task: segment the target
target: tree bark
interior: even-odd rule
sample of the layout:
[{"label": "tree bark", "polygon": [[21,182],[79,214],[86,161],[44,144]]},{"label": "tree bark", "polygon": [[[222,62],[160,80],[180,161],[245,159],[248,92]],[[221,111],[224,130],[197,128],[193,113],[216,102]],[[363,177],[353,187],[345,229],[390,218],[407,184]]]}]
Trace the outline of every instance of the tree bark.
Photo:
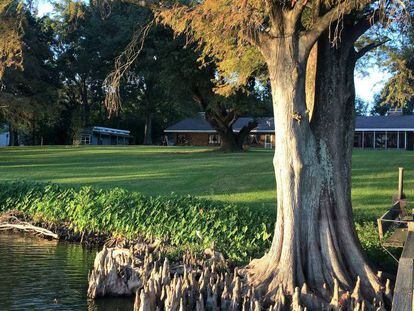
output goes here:
[{"label": "tree bark", "polygon": [[[336,281],[342,290],[351,290],[358,275],[363,285],[364,294],[371,299],[380,288],[379,281],[364,259],[353,224],[350,191],[350,175],[353,131],[352,94],[348,94],[353,85],[353,66],[349,67],[347,55],[342,55],[342,50],[337,51],[339,59],[330,52],[330,43],[323,42],[318,49],[322,54],[318,59],[318,83],[316,87],[316,101],[311,122],[306,104],[305,83],[307,54],[304,61],[300,56],[298,40],[293,36],[283,38],[272,39],[263,52],[268,66],[272,88],[275,128],[275,148],[274,165],[277,187],[277,217],[273,241],[269,252],[262,258],[251,262],[248,269],[251,284],[268,297],[273,297],[279,287],[292,296],[296,287],[302,287],[305,283],[317,296],[326,298],[326,287],[333,288]],[[327,90],[325,84],[329,85],[329,92],[325,94]],[[330,83],[333,79],[341,83]],[[340,97],[340,102],[332,102]]]},{"label": "tree bark", "polygon": [[18,146],[18,133],[14,126],[11,124],[9,124],[9,146]]},{"label": "tree bark", "polygon": [[152,145],[152,113],[147,109],[145,117],[145,121],[144,136],[144,140],[143,144],[146,145]]}]

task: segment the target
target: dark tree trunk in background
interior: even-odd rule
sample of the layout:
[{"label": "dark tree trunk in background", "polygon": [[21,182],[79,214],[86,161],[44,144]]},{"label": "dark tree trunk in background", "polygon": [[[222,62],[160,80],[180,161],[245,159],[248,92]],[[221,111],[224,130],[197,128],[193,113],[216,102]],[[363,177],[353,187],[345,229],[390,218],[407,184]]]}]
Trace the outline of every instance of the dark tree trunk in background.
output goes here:
[{"label": "dark tree trunk in background", "polygon": [[144,140],[143,144],[146,145],[152,145],[153,141],[152,140],[152,113],[147,109],[145,117],[145,121],[144,136]]},{"label": "dark tree trunk in background", "polygon": [[258,124],[256,120],[252,120],[237,133],[233,131],[233,126],[239,116],[234,110],[226,110],[226,108],[220,105],[213,108],[209,106],[209,104],[198,88],[194,87],[193,90],[193,97],[200,107],[205,113],[205,118],[221,137],[221,143],[220,150],[226,152],[244,152],[243,145],[246,139],[252,130],[257,127]]},{"label": "dark tree trunk in background", "polygon": [[12,124],[9,124],[9,146],[18,146],[18,133],[17,131]]},{"label": "dark tree trunk in background", "polygon": [[83,126],[90,126],[90,119],[91,109],[88,98],[88,91],[85,79],[83,79],[82,82],[81,97],[83,109]]},{"label": "dark tree trunk in background", "polygon": [[243,146],[249,134],[258,124],[256,120],[252,120],[246,125],[238,132],[234,132],[233,127],[234,123],[237,121],[238,117],[235,113],[230,119],[229,117],[229,113],[225,112],[220,115],[215,112],[210,113],[206,113],[206,119],[210,124],[217,132],[220,136],[221,140],[221,144],[220,149],[225,152],[240,152],[244,151]]},{"label": "dark tree trunk in background", "polygon": [[36,145],[36,120],[34,116],[31,122],[31,127],[32,141],[32,145]]}]

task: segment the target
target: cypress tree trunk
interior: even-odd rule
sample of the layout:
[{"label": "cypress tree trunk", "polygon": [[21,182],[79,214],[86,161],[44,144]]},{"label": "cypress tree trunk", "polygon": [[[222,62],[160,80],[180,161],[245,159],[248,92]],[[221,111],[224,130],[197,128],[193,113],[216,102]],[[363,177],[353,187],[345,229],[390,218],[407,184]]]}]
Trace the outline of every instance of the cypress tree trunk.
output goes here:
[{"label": "cypress tree trunk", "polygon": [[[306,65],[307,55],[301,60],[297,37],[291,36],[279,39],[273,39],[264,50],[264,55],[267,62],[271,80],[275,125],[275,148],[274,165],[277,187],[277,217],[273,241],[269,252],[262,258],[251,262],[248,268],[251,284],[270,298],[280,286],[286,293],[293,294],[296,287],[301,287],[305,284],[320,296],[324,297],[326,285],[332,289],[336,280],[342,290],[351,290],[355,283],[356,277],[360,276],[363,291],[371,299],[380,288],[379,281],[364,259],[353,225],[350,192],[350,180],[353,114],[350,105],[352,98],[348,93],[353,76],[353,68],[346,63],[347,56],[338,51],[340,56],[337,60],[325,43],[319,48],[323,53],[319,62],[315,109],[311,120],[306,105],[305,87]],[[343,102],[331,103],[340,97]],[[338,84],[331,80],[346,81]]]}]

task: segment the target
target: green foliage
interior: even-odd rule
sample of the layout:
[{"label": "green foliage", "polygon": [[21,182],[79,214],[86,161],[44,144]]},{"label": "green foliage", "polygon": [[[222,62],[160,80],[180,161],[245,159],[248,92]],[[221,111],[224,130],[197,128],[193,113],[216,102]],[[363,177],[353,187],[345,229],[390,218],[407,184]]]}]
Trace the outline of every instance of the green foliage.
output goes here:
[{"label": "green foliage", "polygon": [[356,98],[355,101],[355,112],[356,116],[366,116],[368,112],[368,103],[366,103],[363,99],[359,98]]},{"label": "green foliage", "polygon": [[[382,61],[383,65],[391,75],[390,78],[384,86],[382,91],[378,99],[379,103],[386,106],[403,108],[405,110],[410,109],[412,114],[412,109],[414,101],[413,95],[414,91],[414,28],[412,23],[406,23],[397,28],[395,32],[395,37],[383,48],[384,52],[382,56],[383,60]],[[412,10],[410,11],[411,19],[413,16]]]},{"label": "green foliage", "polygon": [[[399,107],[403,107],[412,99],[414,90],[414,78],[413,69],[410,65],[407,60],[398,58],[402,56],[395,56],[389,68],[393,75],[387,83],[383,91],[382,96],[385,100],[382,102],[395,106]],[[410,60],[412,64],[413,60]],[[409,56],[412,57],[412,54]]]},{"label": "green foliage", "polygon": [[22,37],[22,24],[24,21],[22,14],[22,6],[18,1],[8,0],[0,0],[0,83],[2,79],[6,68],[13,67],[17,67],[21,68],[22,62],[22,49],[23,49],[21,37]]},{"label": "green foliage", "polygon": [[25,133],[33,137],[37,134],[42,137],[46,128],[55,122],[54,118],[57,108],[56,102],[57,93],[57,89],[59,85],[57,72],[54,65],[54,57],[53,53],[50,49],[50,45],[54,38],[52,29],[50,27],[48,18],[39,18],[35,16],[30,12],[29,8],[23,7],[21,13],[24,22],[21,22],[20,29],[22,34],[19,38],[22,44],[20,68],[16,68],[16,66],[9,66],[5,70],[2,78],[0,92],[0,122],[5,122]]},{"label": "green foliage", "polygon": [[49,184],[11,182],[2,184],[0,188],[0,212],[15,209],[26,213],[36,219],[48,222],[64,222],[72,229],[78,232],[85,230],[130,238],[142,237],[148,240],[159,239],[167,240],[168,244],[182,249],[189,248],[200,252],[214,243],[216,247],[232,260],[236,262],[245,262],[250,257],[257,257],[270,245],[273,222],[275,216],[273,211],[268,213],[257,212],[253,214],[251,210],[228,203],[220,203],[199,199],[189,196],[179,196],[175,195],[151,197],[117,188],[109,190],[98,190],[88,187],[84,187],[77,191],[72,188],[63,188],[57,185]]},{"label": "green foliage", "polygon": [[[365,222],[361,223],[357,223],[356,226],[357,233],[360,240],[362,246],[368,256],[368,259],[377,266],[378,269],[382,271],[389,271],[396,270],[397,266],[396,262],[385,250],[381,245],[378,234],[378,230],[373,222]],[[395,257],[399,259],[398,250],[392,248],[391,251]]]},{"label": "green foliage", "polygon": [[404,103],[402,106],[395,104],[390,103],[386,101],[385,97],[386,93],[386,89],[389,85],[389,83],[387,83],[381,94],[376,94],[374,97],[374,103],[372,107],[371,108],[370,113],[373,115],[383,116],[387,115],[390,111],[397,109],[401,109],[404,116],[405,115],[412,115],[414,110],[414,100],[413,98]]},{"label": "green foliage", "polygon": [[[83,187],[78,190],[63,187],[53,184],[22,182],[1,182],[0,187],[0,212],[17,209],[40,221],[63,223],[79,233],[85,230],[100,233],[104,233],[133,239],[139,237],[149,240],[158,239],[166,240],[169,245],[174,246],[173,251],[178,253],[186,249],[191,249],[199,253],[214,243],[217,249],[237,263],[247,263],[250,257],[260,257],[270,246],[276,214],[275,209],[254,209],[224,202],[215,202],[188,196],[179,196],[174,194],[163,196],[149,196],[119,188],[108,190],[97,190],[90,187]],[[356,227],[361,243],[371,261],[384,271],[395,266],[392,259],[381,247],[374,222],[364,222],[356,225]]]}]

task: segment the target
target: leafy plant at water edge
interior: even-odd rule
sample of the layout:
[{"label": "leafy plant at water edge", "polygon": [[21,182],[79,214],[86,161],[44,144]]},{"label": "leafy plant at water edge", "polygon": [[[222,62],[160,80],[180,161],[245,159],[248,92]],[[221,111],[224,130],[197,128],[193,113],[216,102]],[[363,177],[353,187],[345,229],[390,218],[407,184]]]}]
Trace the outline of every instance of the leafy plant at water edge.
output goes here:
[{"label": "leafy plant at water edge", "polygon": [[117,188],[109,190],[98,190],[88,187],[84,187],[79,190],[65,188],[52,184],[46,184],[14,182],[1,184],[0,193],[0,212],[16,209],[28,214],[34,218],[52,222],[65,222],[72,229],[78,232],[86,230],[99,233],[109,233],[114,236],[122,236],[128,238],[144,237],[149,240],[156,238],[166,240],[173,246],[201,251],[210,246],[214,243],[217,249],[223,252],[231,259],[237,262],[244,262],[250,257],[258,256],[269,246],[273,223],[274,213],[254,213],[247,208],[225,203],[220,203],[199,199],[189,196],[179,196],[175,195],[151,197]]},{"label": "leafy plant at water edge", "polygon": [[[191,249],[195,251],[201,251],[213,244],[234,262],[245,263],[252,257],[261,256],[270,245],[274,220],[276,216],[275,209],[263,209],[253,210],[246,207],[227,203],[204,200],[190,196],[179,196],[175,195],[151,197],[117,188],[109,190],[99,190],[88,187],[84,187],[78,190],[63,187],[53,184],[48,184],[21,182],[0,183],[0,212],[17,209],[38,220],[64,223],[77,232],[87,231],[108,234],[130,238],[142,237],[148,239],[167,239],[169,244],[180,249]],[[390,262],[390,258],[381,247],[374,223],[366,222],[356,226],[361,243],[369,258],[381,268]]]}]

